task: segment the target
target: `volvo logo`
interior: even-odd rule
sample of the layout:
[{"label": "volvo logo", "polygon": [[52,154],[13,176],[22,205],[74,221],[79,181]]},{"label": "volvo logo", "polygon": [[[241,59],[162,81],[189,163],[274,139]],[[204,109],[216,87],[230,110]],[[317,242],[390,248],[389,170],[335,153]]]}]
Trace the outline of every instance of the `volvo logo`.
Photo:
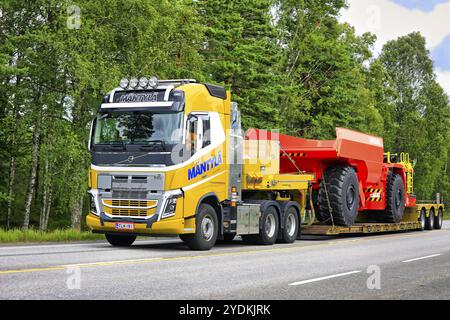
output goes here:
[{"label": "volvo logo", "polygon": [[135,158],[133,157],[135,156],[129,156],[128,158],[128,162],[131,163],[133,162]]}]

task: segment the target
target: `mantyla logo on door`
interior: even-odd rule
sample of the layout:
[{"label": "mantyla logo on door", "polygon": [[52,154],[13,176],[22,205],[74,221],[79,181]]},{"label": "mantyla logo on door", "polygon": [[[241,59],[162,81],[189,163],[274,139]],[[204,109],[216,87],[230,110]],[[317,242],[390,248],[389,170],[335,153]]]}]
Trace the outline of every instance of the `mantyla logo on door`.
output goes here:
[{"label": "mantyla logo on door", "polygon": [[190,169],[188,171],[188,179],[189,181],[219,166],[223,163],[222,154],[220,151],[218,154],[207,160],[202,163],[199,163],[194,166]]}]

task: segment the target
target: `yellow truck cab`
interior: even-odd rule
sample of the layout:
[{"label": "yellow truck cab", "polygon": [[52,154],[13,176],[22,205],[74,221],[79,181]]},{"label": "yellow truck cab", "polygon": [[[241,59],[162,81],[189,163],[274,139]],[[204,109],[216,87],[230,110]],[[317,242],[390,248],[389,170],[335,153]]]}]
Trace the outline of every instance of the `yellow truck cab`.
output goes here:
[{"label": "yellow truck cab", "polygon": [[[244,240],[270,244],[279,239],[289,242],[294,242],[300,231],[301,216],[304,212],[306,204],[306,192],[313,177],[305,174],[279,175],[279,144],[270,140],[257,142],[245,141],[241,128],[240,114],[236,104],[231,102],[230,92],[219,86],[199,83],[191,79],[159,81],[156,77],[136,79],[122,79],[120,86],[106,95],[92,124],[89,148],[93,158],[89,172],[89,192],[91,196],[91,208],[86,222],[95,233],[103,233],[113,246],[130,246],[137,236],[177,235],[194,250],[209,250],[218,240],[230,240],[240,234]],[[264,164],[262,153],[267,156]]]}]

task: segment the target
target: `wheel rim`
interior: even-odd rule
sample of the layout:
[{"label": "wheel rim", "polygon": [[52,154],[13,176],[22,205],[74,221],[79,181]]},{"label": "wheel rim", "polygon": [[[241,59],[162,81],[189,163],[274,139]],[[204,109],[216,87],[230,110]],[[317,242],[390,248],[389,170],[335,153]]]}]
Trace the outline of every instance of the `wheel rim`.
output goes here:
[{"label": "wheel rim", "polygon": [[432,212],[431,210],[429,219],[430,221],[430,226],[433,227],[434,227],[435,218],[435,214],[433,210]]},{"label": "wheel rim", "polygon": [[202,219],[201,228],[202,236],[206,241],[210,241],[212,238],[214,234],[214,224],[212,218],[209,216],[205,216],[203,220]]},{"label": "wheel rim", "polygon": [[286,225],[286,229],[289,236],[293,236],[295,233],[296,227],[296,221],[294,213],[290,212],[287,218]]},{"label": "wheel rim", "polygon": [[352,209],[355,202],[355,190],[353,185],[351,185],[347,190],[346,201],[347,199],[347,206],[350,211]]},{"label": "wheel rim", "polygon": [[268,237],[271,238],[274,236],[276,228],[276,222],[275,218],[272,214],[268,214],[266,219],[265,226],[265,232]]}]

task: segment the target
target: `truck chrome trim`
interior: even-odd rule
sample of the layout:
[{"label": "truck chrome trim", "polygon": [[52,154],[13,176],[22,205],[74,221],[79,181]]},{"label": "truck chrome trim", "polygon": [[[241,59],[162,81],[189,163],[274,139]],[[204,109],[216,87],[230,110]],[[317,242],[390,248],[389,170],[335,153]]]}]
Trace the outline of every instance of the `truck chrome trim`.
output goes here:
[{"label": "truck chrome trim", "polygon": [[[152,209],[158,206],[158,201],[156,200],[143,200],[121,199],[102,199],[102,204],[107,207],[111,208],[134,209],[138,209],[145,210]],[[156,203],[155,205],[151,206],[144,207],[130,206],[119,206],[109,205],[105,203],[105,200],[118,201],[147,201],[145,202],[151,201],[155,201]]]}]

